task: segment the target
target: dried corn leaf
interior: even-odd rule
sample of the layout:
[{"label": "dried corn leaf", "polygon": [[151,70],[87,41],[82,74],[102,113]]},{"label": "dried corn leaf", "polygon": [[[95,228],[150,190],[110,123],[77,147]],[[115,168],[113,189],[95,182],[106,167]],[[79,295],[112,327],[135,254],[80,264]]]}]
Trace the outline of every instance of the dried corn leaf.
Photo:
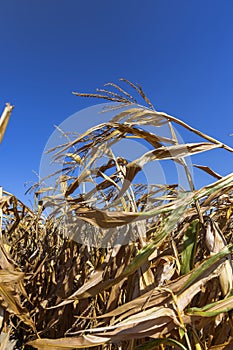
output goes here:
[{"label": "dried corn leaf", "polygon": [[92,335],[82,335],[84,336],[68,338],[50,339],[37,339],[29,342],[26,344],[35,347],[33,348],[47,350],[47,349],[51,350],[68,349],[74,349],[72,348],[80,349],[90,347],[96,347],[96,346],[104,344],[109,341],[109,338],[105,337],[101,337]]},{"label": "dried corn leaf", "polygon": [[210,175],[214,177],[219,180],[220,179],[223,177],[217,173],[210,168],[211,167],[206,166],[193,164],[193,166],[204,171]]}]

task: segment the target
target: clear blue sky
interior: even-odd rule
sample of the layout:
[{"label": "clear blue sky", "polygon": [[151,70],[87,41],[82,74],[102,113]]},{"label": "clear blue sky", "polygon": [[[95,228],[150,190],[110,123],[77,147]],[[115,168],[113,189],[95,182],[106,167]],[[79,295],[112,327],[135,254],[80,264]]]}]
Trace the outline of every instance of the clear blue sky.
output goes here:
[{"label": "clear blue sky", "polygon": [[[93,1],[69,0],[7,0],[0,3],[0,43],[1,47],[0,62],[0,109],[8,101],[16,105],[0,150],[1,158],[0,185],[9,191],[23,198],[24,182],[37,180],[31,170],[38,171],[41,154],[54,125],[59,124],[73,113],[85,107],[92,105],[95,101],[78,98],[72,95],[71,91],[93,92],[96,87],[101,87],[105,83],[123,77],[141,84],[157,109],[162,110],[181,118],[197,128],[233,146],[233,137],[228,136],[233,130],[232,120],[233,102],[233,2],[229,0],[220,1],[210,0],[144,0]],[[199,163],[207,163],[224,176],[233,170],[232,156],[222,151],[200,157]],[[200,175],[200,170],[197,175],[197,183]]]}]

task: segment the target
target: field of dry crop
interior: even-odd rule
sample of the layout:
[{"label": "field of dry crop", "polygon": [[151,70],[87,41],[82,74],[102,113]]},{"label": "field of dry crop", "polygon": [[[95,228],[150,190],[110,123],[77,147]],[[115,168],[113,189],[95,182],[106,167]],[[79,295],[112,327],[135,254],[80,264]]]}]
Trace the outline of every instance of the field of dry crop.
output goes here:
[{"label": "field of dry crop", "polygon": [[[119,104],[123,111],[113,107],[115,115],[109,122],[100,124],[58,148],[51,151],[56,161],[65,156],[66,161],[56,184],[56,195],[52,189],[44,188],[39,184],[33,188],[36,206],[33,210],[2,188],[0,195],[1,234],[0,241],[0,313],[1,341],[0,350],[10,349],[12,341],[16,349],[62,349],[135,350],[160,349],[207,350],[233,349],[233,293],[232,289],[233,213],[233,173],[223,177],[204,165],[198,166],[200,171],[206,172],[214,178],[212,183],[199,189],[194,188],[192,177],[186,162],[186,157],[203,152],[209,152],[216,148],[222,148],[224,152],[233,152],[230,147],[188,125],[183,121],[165,113],[156,111],[140,86],[123,79],[121,83],[145,101],[145,106],[139,105],[134,96],[117,84],[108,84],[106,88],[112,91],[101,89],[95,94],[74,93],[79,96],[101,98]],[[174,162],[183,167],[191,191],[184,190],[177,184],[140,184],[135,181],[145,165],[154,160]],[[129,138],[142,140],[150,145],[150,150],[138,158],[131,161],[113,154],[112,145]],[[198,136],[201,142],[180,144],[173,129],[176,125]],[[12,109],[9,105],[2,116],[0,126],[0,139],[2,139]],[[163,137],[155,131],[164,123],[170,128],[170,137]],[[86,181],[91,181],[93,188],[85,193],[81,193],[80,188]],[[81,243],[90,235],[98,242],[100,246]],[[153,131],[147,131],[148,124]],[[44,214],[49,207],[49,215]]]}]

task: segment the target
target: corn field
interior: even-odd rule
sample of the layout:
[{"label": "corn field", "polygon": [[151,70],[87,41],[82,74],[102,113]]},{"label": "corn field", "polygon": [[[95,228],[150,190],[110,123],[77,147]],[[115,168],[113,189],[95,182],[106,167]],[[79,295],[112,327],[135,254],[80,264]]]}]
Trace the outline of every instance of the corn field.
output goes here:
[{"label": "corn field", "polygon": [[[207,350],[233,349],[233,274],[232,263],[233,241],[233,174],[222,176],[204,164],[195,166],[213,177],[213,182],[196,190],[186,160],[189,156],[219,148],[224,152],[233,152],[232,148],[194,128],[177,118],[156,110],[139,85],[121,78],[121,86],[127,86],[127,91],[118,84],[110,83],[93,94],[75,93],[77,96],[107,100],[113,103],[114,118],[105,123],[99,124],[58,148],[50,150],[55,160],[66,159],[55,188],[45,188],[39,183],[34,185],[35,207],[31,209],[12,194],[5,191],[4,184],[0,196],[1,235],[0,240],[0,310],[1,342],[0,349],[52,349],[135,350],[159,349]],[[186,174],[190,190],[186,190],[173,183],[144,185],[136,182],[145,164],[158,160],[179,164]],[[123,155],[116,157],[112,150],[112,146],[124,139],[138,139],[150,145],[150,151],[129,162]],[[199,138],[200,142],[180,143],[174,130],[177,125]],[[0,122],[0,140],[2,139],[13,106],[7,105]],[[169,137],[160,136],[156,130],[165,123],[171,132]],[[90,233],[99,244],[81,244]],[[80,188],[88,181],[94,186],[82,194]],[[145,106],[138,103],[137,97],[144,100]],[[83,237],[81,242],[77,237]]]}]

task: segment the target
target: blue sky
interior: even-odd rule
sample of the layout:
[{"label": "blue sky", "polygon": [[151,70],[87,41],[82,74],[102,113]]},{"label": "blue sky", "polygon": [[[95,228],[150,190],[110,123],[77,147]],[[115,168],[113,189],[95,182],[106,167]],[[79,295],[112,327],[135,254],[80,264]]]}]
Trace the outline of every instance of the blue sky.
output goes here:
[{"label": "blue sky", "polygon": [[[0,148],[1,160],[0,185],[24,200],[25,182],[37,180],[32,171],[38,171],[41,155],[45,145],[54,128],[69,116],[85,107],[91,106],[95,101],[78,98],[72,95],[71,91],[93,92],[96,87],[102,87],[104,83],[123,77],[141,84],[156,108],[179,117],[193,126],[233,146],[233,137],[228,136],[233,132],[232,117],[233,101],[233,2],[229,0],[220,1],[210,0],[176,0],[147,0],[143,2],[138,0],[99,1],[63,0],[7,0],[0,3],[0,42],[1,46],[0,65],[0,109],[9,101],[15,106],[6,134]],[[232,172],[232,154],[219,150],[205,155],[192,162],[207,163],[222,175]],[[202,184],[202,175],[199,170],[196,176],[197,186]],[[185,141],[194,140],[185,133]]]}]

